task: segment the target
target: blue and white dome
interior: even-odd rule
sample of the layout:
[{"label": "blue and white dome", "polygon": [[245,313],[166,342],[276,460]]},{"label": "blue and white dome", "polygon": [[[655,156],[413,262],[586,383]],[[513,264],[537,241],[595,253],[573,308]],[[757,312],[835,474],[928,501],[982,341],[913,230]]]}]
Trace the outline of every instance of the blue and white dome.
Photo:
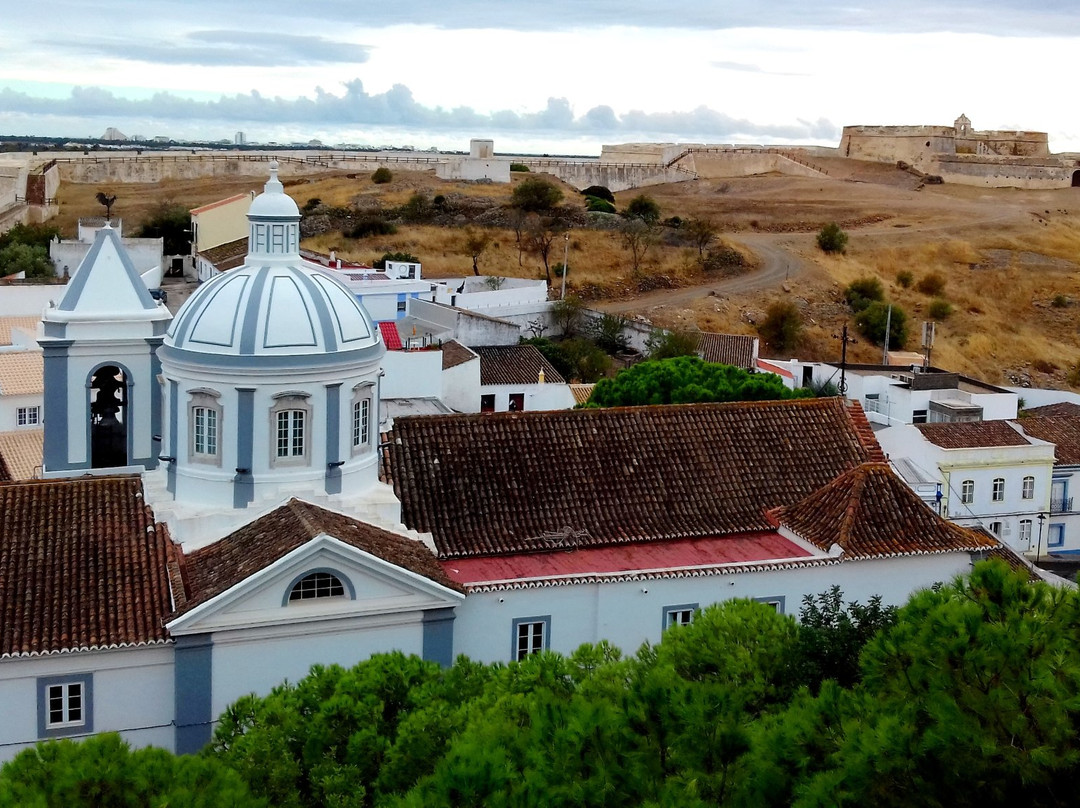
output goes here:
[{"label": "blue and white dome", "polygon": [[264,192],[253,201],[248,215],[250,227],[249,253],[243,266],[218,276],[198,289],[177,313],[164,341],[167,355],[179,358],[180,354],[199,354],[193,361],[232,364],[237,357],[295,356],[310,364],[375,359],[383,352],[381,340],[371,318],[354,296],[339,280],[303,266],[299,251],[299,210],[277,179],[275,162],[271,164],[271,175]]}]

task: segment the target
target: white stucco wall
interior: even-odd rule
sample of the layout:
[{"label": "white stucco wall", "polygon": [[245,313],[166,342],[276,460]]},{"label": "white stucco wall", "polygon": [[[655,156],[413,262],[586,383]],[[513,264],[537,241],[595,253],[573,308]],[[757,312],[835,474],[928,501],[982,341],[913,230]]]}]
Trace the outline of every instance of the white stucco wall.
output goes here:
[{"label": "white stucco wall", "polygon": [[[43,393],[34,395],[0,395],[0,431],[12,431],[25,428],[32,429],[41,428],[44,416],[43,399]],[[38,416],[40,421],[36,424],[30,424],[20,427],[17,421],[17,412],[20,407],[39,407]]]},{"label": "white stucco wall", "polygon": [[495,396],[495,412],[505,412],[509,410],[509,396],[513,394],[524,393],[524,411],[533,411],[571,409],[575,406],[576,402],[568,385],[554,383],[523,385],[480,385],[479,390],[479,397],[491,394]]},{"label": "white stucco wall", "polygon": [[626,653],[633,653],[644,643],[660,640],[664,607],[696,603],[701,607],[735,598],[784,598],[784,613],[798,615],[803,596],[819,594],[838,584],[847,600],[867,601],[872,595],[880,595],[886,604],[901,604],[915,591],[969,572],[972,564],[966,552],[938,555],[853,562],[779,571],[738,573],[718,576],[579,584],[470,594],[457,610],[454,652],[485,662],[508,661],[511,657],[514,619],[551,616],[550,650],[568,654],[584,643],[607,639]]},{"label": "white stucco wall", "polygon": [[38,740],[38,715],[37,678],[92,672],[92,724],[94,733],[117,731],[135,747],[153,745],[172,750],[174,742],[173,714],[174,708],[173,649],[171,645],[118,649],[0,660],[0,761],[6,761]]},{"label": "white stucco wall", "polygon": [[381,399],[407,398],[440,398],[443,392],[442,373],[442,352],[438,350],[416,350],[412,351],[387,351],[382,360],[382,367],[385,373],[381,385]]},{"label": "white stucco wall", "polygon": [[58,284],[43,284],[9,285],[4,287],[0,299],[0,316],[40,316],[47,307],[58,302],[63,296],[66,290],[66,285]]},{"label": "white stucco wall", "polygon": [[[163,266],[163,239],[124,238],[123,245],[136,270],[140,275]],[[50,257],[59,276],[63,276],[66,267],[69,275],[73,277],[93,244],[92,238],[90,241],[81,241],[67,240],[50,242]],[[156,288],[159,283],[154,283],[151,288]]]},{"label": "white stucco wall", "polygon": [[445,404],[458,412],[467,413],[479,412],[480,394],[480,361],[478,357],[469,361],[442,371],[442,399]]}]

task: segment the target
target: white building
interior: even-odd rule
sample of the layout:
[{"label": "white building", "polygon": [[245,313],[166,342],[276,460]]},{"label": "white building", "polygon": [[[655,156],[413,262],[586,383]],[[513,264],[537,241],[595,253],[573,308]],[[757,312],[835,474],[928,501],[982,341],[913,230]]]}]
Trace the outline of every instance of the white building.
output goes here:
[{"label": "white building", "polygon": [[[377,651],[400,650],[448,665],[460,651],[482,660],[513,660],[546,648],[569,651],[585,640],[611,639],[629,650],[658,639],[666,624],[691,620],[696,608],[737,596],[756,598],[792,614],[803,597],[840,584],[847,598],[898,603],[914,590],[962,573],[987,551],[1011,557],[994,539],[939,519],[890,471],[860,407],[837,399],[530,412],[529,398],[518,412],[399,417],[381,443],[374,410],[386,352],[380,331],[346,287],[300,260],[297,210],[273,171],[249,214],[249,256],[242,266],[199,287],[174,318],[148,295],[114,231],[103,230],[61,300],[44,318],[45,479],[0,484],[0,702],[0,756],[7,758],[38,739],[116,730],[132,742],[193,753],[210,739],[216,716],[237,697],[301,677],[313,663],[354,663]],[[445,344],[442,372],[484,373],[473,351]]]}]

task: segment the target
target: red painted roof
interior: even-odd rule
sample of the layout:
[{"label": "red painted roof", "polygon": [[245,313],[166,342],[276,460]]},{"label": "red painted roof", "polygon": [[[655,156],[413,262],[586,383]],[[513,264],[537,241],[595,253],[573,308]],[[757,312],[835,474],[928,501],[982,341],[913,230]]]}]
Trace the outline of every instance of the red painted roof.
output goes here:
[{"label": "red painted roof", "polygon": [[387,350],[401,350],[403,347],[398,329],[396,323],[392,321],[386,321],[377,323]]},{"label": "red painted roof", "polygon": [[494,557],[457,558],[440,562],[451,580],[466,585],[497,581],[611,573],[634,572],[714,566],[810,557],[811,553],[773,531],[759,531],[718,538],[674,540],[617,546],[582,548],[539,553]]},{"label": "red painted roof", "polygon": [[757,365],[758,369],[788,378],[794,378],[793,373],[781,366],[762,359],[757,359]]}]

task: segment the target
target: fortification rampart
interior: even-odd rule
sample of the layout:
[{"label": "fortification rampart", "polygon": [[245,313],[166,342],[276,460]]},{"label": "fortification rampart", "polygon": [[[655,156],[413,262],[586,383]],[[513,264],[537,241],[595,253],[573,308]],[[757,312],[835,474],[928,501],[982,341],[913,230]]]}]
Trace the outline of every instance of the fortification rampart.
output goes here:
[{"label": "fortification rampart", "polygon": [[1048,137],[1047,133],[1026,131],[984,130],[970,132],[966,135],[957,135],[955,153],[972,154],[994,154],[1003,156],[1050,157]]},{"label": "fortification rampart", "polygon": [[955,153],[955,128],[946,126],[846,126],[843,130],[839,152],[840,156],[856,159],[884,162],[904,161],[925,169],[934,154]]},{"label": "fortification rampart", "polygon": [[551,174],[579,190],[595,185],[601,185],[614,192],[654,185],[695,179],[697,175],[688,169],[654,164],[627,163],[605,164],[595,161],[582,161],[522,158],[514,160],[529,167],[531,171]]},{"label": "fortification rampart", "polygon": [[1080,161],[1049,158],[1024,158],[957,154],[939,156],[933,161],[931,172],[941,176],[946,182],[984,187],[1011,187],[1036,190],[1060,188],[1080,185]]}]

